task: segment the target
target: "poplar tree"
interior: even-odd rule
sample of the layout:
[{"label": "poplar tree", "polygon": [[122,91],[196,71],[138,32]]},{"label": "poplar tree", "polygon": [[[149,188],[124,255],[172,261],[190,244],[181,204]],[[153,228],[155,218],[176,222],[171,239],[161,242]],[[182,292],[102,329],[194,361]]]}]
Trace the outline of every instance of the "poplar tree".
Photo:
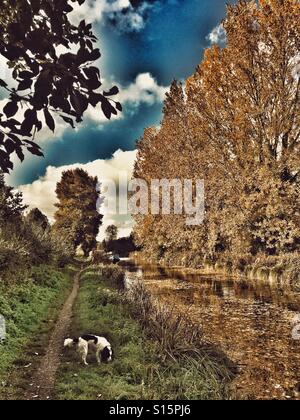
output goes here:
[{"label": "poplar tree", "polygon": [[92,177],[85,171],[81,169],[77,169],[64,172],[61,180],[57,185],[56,191],[58,202],[56,205],[57,209],[55,216],[55,223],[53,227],[54,231],[58,232],[61,236],[66,238],[73,243],[74,248],[81,246],[86,256],[96,247],[97,241],[96,239],[99,232],[99,228],[102,222],[102,218],[97,209],[97,202],[100,194],[98,188],[98,181],[97,177]]}]

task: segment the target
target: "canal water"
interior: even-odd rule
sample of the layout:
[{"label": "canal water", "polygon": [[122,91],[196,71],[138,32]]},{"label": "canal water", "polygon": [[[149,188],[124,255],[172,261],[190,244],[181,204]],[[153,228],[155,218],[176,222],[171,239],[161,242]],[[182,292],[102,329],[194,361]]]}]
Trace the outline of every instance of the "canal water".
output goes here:
[{"label": "canal water", "polygon": [[230,279],[223,276],[202,274],[198,272],[181,269],[173,269],[145,264],[134,264],[126,266],[126,279],[128,283],[142,280],[155,297],[179,311],[187,313],[192,320],[202,326],[205,341],[218,345],[239,368],[239,373],[233,383],[234,389],[241,398],[260,399],[300,399],[300,337],[299,333],[300,315],[300,289],[289,286],[282,287],[243,280]]}]

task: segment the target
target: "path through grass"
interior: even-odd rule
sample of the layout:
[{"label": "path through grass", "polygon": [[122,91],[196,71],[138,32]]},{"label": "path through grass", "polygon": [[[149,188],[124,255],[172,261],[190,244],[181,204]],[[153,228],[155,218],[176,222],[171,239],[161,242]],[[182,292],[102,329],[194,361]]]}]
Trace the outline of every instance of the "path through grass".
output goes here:
[{"label": "path through grass", "polygon": [[164,400],[173,399],[223,399],[228,398],[226,385],[219,372],[226,370],[221,367],[217,368],[215,363],[204,358],[195,360],[188,359],[177,361],[171,359],[160,353],[158,345],[155,341],[147,338],[138,321],[134,319],[129,305],[124,304],[115,288],[111,286],[109,279],[103,277],[99,270],[85,270],[81,280],[81,286],[77,301],[74,308],[74,317],[70,332],[70,336],[79,336],[85,333],[92,333],[105,336],[112,344],[115,354],[114,363],[97,365],[93,355],[90,356],[88,367],[83,367],[75,350],[67,350],[64,354],[61,365],[59,370],[53,398],[63,400],[107,400],[160,399]]},{"label": "path through grass", "polygon": [[24,399],[32,384],[32,377],[44,357],[51,333],[56,323],[58,315],[70,291],[72,285],[73,269],[57,270],[51,267],[42,266],[33,269],[28,279],[8,290],[0,290],[0,311],[6,319],[7,333],[6,340],[0,346],[0,400],[9,399]]}]

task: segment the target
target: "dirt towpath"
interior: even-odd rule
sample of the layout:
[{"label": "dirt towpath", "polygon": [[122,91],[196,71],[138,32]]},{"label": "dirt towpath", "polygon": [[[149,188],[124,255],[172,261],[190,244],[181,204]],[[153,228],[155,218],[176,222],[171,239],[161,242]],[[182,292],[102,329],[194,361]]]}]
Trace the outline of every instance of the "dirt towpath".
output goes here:
[{"label": "dirt towpath", "polygon": [[32,379],[30,388],[24,397],[27,400],[47,400],[51,399],[51,394],[53,390],[57,371],[60,364],[60,356],[62,349],[63,342],[68,332],[69,326],[70,326],[74,303],[79,291],[81,271],[74,276],[74,283],[72,291],[65,303],[60,313],[56,324],[49,341],[48,347],[39,367]]}]

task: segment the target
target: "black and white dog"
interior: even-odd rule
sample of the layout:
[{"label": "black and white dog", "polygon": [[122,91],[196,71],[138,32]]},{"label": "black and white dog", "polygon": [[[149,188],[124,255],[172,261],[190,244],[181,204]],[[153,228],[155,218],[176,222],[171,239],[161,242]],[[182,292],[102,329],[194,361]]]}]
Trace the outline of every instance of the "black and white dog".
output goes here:
[{"label": "black and white dog", "polygon": [[67,338],[64,342],[64,346],[69,348],[76,347],[81,357],[84,364],[88,366],[87,360],[87,356],[90,350],[94,351],[95,353],[98,364],[101,364],[101,362],[111,362],[113,353],[112,350],[111,345],[106,338],[93,335],[84,335],[78,338]]}]

